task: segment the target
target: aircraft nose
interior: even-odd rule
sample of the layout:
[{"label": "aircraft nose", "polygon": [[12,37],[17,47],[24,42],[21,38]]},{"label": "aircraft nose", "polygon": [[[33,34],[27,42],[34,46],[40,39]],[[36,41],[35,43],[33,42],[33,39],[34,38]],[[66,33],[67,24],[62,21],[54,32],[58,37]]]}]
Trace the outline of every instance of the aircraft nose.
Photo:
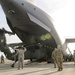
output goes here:
[{"label": "aircraft nose", "polygon": [[0,4],[5,4],[7,1],[8,0],[0,0]]},{"label": "aircraft nose", "polygon": [[8,0],[0,0],[0,3],[4,3],[2,2],[6,1]]},{"label": "aircraft nose", "polygon": [[0,0],[0,4],[2,5],[6,5],[12,1],[13,0]]}]

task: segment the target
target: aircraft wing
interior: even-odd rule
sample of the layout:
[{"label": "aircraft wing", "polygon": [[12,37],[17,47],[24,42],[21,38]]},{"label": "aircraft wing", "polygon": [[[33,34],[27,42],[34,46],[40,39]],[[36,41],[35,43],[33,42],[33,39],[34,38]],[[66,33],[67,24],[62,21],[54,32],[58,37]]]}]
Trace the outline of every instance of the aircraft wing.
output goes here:
[{"label": "aircraft wing", "polygon": [[75,38],[66,38],[66,42],[69,43],[75,43]]}]

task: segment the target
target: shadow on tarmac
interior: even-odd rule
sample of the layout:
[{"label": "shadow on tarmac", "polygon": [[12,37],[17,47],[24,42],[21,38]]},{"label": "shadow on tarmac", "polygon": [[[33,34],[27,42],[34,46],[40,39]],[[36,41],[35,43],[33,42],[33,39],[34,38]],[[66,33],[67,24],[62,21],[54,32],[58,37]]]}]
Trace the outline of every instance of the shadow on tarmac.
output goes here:
[{"label": "shadow on tarmac", "polygon": [[74,63],[72,63],[68,62],[70,63],[65,63],[64,66],[64,68],[75,68],[75,67]]},{"label": "shadow on tarmac", "polygon": [[[36,74],[38,72],[47,71],[51,69],[43,69],[45,70],[40,70],[29,72],[17,74],[15,75],[23,75],[35,73]],[[53,71],[55,72],[45,73],[47,74],[41,74],[44,75],[53,74],[59,72],[57,71]]]},{"label": "shadow on tarmac", "polygon": [[[51,69],[49,68],[55,69],[53,67],[55,66],[51,63],[47,64],[48,63],[28,63],[30,64],[26,64],[25,63],[24,68],[46,68]],[[11,64],[0,64],[0,71],[3,70],[13,70],[17,68],[18,66],[18,64],[15,64],[15,68],[14,66],[12,69]],[[63,64],[63,68],[75,68],[75,66],[73,62],[72,63],[70,62],[66,63]]]},{"label": "shadow on tarmac", "polygon": [[42,75],[49,75],[54,74],[60,71],[55,71],[53,72],[52,72],[44,74]]}]

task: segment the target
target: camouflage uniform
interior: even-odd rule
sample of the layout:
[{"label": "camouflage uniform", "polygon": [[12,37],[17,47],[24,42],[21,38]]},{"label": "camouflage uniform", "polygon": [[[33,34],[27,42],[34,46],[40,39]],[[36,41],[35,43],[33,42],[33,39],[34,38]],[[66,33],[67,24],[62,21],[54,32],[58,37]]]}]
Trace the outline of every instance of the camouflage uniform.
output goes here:
[{"label": "camouflage uniform", "polygon": [[20,48],[21,49],[16,49],[17,51],[18,52],[14,55],[18,55],[18,69],[20,69],[20,65],[21,66],[23,70],[24,62],[23,64],[24,58],[24,51],[25,53],[27,49],[25,48],[24,50]]},{"label": "camouflage uniform", "polygon": [[58,68],[58,71],[63,70],[63,50],[62,52],[61,48],[57,48],[55,55],[56,55],[56,59]]},{"label": "camouflage uniform", "polygon": [[56,51],[56,47],[52,53],[52,57],[54,64],[54,68],[56,68],[56,57],[55,53]]}]

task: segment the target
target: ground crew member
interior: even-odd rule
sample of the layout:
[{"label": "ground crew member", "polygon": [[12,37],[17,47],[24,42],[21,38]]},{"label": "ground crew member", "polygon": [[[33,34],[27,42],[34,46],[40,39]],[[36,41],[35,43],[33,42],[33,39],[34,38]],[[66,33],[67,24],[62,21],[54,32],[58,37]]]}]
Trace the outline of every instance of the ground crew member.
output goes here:
[{"label": "ground crew member", "polygon": [[75,64],[75,49],[73,54],[74,62],[74,66]]},{"label": "ground crew member", "polygon": [[52,53],[52,57],[54,64],[54,68],[56,68],[56,54],[55,56],[56,47]]},{"label": "ground crew member", "polygon": [[17,52],[15,49],[15,54],[11,57],[14,59],[14,63],[10,66],[13,67],[14,67],[15,64],[18,60],[18,55],[19,54],[15,55]]},{"label": "ground crew member", "polygon": [[58,65],[58,71],[62,71],[63,69],[63,52],[60,45],[58,45],[55,53],[56,57],[57,67]]},{"label": "ground crew member", "polygon": [[26,52],[26,48],[20,47],[19,47],[15,50],[17,50],[17,53],[14,55],[18,55],[18,70],[19,70],[21,66],[23,70],[24,62],[23,64],[24,60],[24,52]]},{"label": "ground crew member", "polygon": [[1,55],[1,63],[4,63],[4,57],[5,56]]}]

